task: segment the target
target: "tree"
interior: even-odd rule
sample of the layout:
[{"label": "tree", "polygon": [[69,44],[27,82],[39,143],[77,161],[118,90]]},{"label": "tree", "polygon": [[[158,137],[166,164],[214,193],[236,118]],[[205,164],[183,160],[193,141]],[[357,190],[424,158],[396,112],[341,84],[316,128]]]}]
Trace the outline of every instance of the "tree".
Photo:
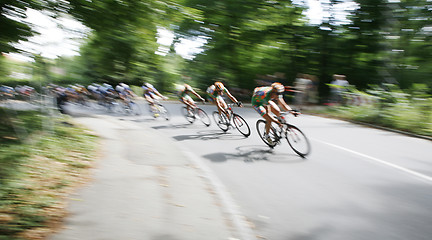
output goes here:
[{"label": "tree", "polygon": [[39,10],[43,9],[47,7],[47,3],[44,1],[22,0],[21,1],[9,0],[4,0],[0,2],[0,33],[1,31],[0,40],[0,53],[6,53],[20,51],[12,45],[20,41],[26,41],[30,37],[34,35],[35,33],[28,24],[23,21],[26,17],[26,13],[25,12],[27,8]]}]

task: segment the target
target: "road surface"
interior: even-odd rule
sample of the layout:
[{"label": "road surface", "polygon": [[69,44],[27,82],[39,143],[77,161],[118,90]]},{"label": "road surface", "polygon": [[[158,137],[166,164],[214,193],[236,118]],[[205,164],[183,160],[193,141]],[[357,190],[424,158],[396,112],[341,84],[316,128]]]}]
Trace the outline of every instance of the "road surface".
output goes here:
[{"label": "road surface", "polygon": [[[265,146],[256,133],[255,123],[259,115],[251,108],[234,108],[235,112],[239,113],[249,122],[252,132],[250,138],[245,138],[234,129],[230,129],[227,133],[223,133],[213,122],[209,128],[198,122],[190,124],[181,115],[179,104],[166,103],[172,117],[170,121],[155,119],[147,114],[140,116],[109,115],[131,122],[136,126],[151,127],[160,134],[168,137],[192,158],[200,161],[223,186],[229,200],[242,214],[252,229],[253,237],[259,239],[286,240],[372,240],[432,240],[432,157],[432,142],[395,133],[353,124],[343,121],[306,115],[288,120],[304,131],[312,142],[312,153],[305,159],[299,157],[291,150],[286,142],[272,150]],[[69,107],[69,111],[93,113],[103,116],[104,112]],[[210,116],[215,107],[210,105],[201,106]],[[141,103],[141,107],[147,107]]]}]

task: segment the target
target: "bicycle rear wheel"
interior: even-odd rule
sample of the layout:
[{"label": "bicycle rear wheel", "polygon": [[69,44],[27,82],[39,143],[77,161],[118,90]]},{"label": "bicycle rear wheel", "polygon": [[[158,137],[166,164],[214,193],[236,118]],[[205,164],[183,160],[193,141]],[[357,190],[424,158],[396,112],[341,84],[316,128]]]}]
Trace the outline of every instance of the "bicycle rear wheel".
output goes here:
[{"label": "bicycle rear wheel", "polygon": [[297,127],[293,125],[289,124],[285,124],[287,128],[286,137],[287,140],[290,146],[297,154],[303,158],[310,153],[310,149],[311,149],[309,140],[308,139],[304,133]]},{"label": "bicycle rear wheel", "polygon": [[127,110],[129,114],[136,115],[141,115],[142,113],[142,112],[139,106],[135,102],[131,102],[128,104],[128,108]]},{"label": "bicycle rear wheel", "polygon": [[162,117],[166,119],[167,120],[169,120],[170,116],[168,111],[163,105],[159,104],[160,105],[156,105],[161,116]]},{"label": "bicycle rear wheel", "polygon": [[210,126],[211,122],[211,121],[206,112],[203,110],[199,108],[197,108],[196,111],[196,113],[199,118],[204,125],[209,126]]},{"label": "bicycle rear wheel", "polygon": [[248,137],[250,134],[251,133],[250,128],[244,118],[243,119],[240,115],[233,113],[233,121],[234,125],[240,133],[244,135],[246,137]]},{"label": "bicycle rear wheel", "polygon": [[220,115],[218,111],[214,111],[213,113],[213,117],[215,122],[221,130],[225,132],[227,131],[229,127],[229,123],[227,118],[224,114]]},{"label": "bicycle rear wheel", "polygon": [[270,128],[269,134],[270,138],[272,141],[270,142],[265,138],[264,137],[266,121],[262,119],[259,119],[256,123],[256,128],[259,135],[263,142],[269,146],[269,147],[273,148],[277,145],[278,141],[277,132],[275,128],[273,127]]},{"label": "bicycle rear wheel", "polygon": [[193,112],[193,110],[188,110],[186,106],[182,107],[181,111],[183,115],[184,115],[186,119],[189,123],[193,123],[195,120],[195,116]]}]

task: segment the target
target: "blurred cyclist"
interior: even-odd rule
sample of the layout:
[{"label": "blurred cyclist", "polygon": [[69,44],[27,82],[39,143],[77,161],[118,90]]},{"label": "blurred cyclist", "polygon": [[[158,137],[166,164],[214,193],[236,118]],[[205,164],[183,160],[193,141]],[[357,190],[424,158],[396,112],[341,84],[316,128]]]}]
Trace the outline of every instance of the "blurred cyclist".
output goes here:
[{"label": "blurred cyclist", "polygon": [[227,105],[224,100],[222,96],[224,93],[235,103],[240,107],[242,107],[242,103],[238,101],[237,100],[228,90],[221,82],[215,82],[214,84],[207,89],[207,92],[213,99],[218,108],[219,114],[223,113],[227,115],[228,119],[229,117],[228,113],[226,110],[228,106]]},{"label": "blurred cyclist", "polygon": [[200,96],[197,92],[195,92],[191,86],[187,84],[184,84],[184,85],[180,91],[179,92],[180,101],[186,105],[187,106],[187,110],[189,111],[197,107],[194,101],[189,94],[191,93],[197,97],[202,101],[205,102],[205,99]]},{"label": "blurred cyclist", "polygon": [[154,106],[155,102],[154,101],[156,97],[157,96],[165,100],[165,99],[169,99],[158,92],[158,91],[152,84],[148,83],[144,83],[142,87],[144,91],[143,92],[143,96],[146,100],[150,106],[152,110],[155,110]]},{"label": "blurred cyclist", "polygon": [[283,95],[285,88],[281,83],[275,82],[270,86],[262,87],[258,87],[254,89],[253,95],[251,101],[253,107],[266,121],[264,138],[270,143],[272,143],[272,141],[268,134],[271,126],[271,123],[274,122],[280,125],[280,121],[269,113],[274,113],[277,117],[280,117],[281,113],[278,103],[286,111],[290,111],[296,117],[299,113],[292,110],[292,108],[283,100]]}]

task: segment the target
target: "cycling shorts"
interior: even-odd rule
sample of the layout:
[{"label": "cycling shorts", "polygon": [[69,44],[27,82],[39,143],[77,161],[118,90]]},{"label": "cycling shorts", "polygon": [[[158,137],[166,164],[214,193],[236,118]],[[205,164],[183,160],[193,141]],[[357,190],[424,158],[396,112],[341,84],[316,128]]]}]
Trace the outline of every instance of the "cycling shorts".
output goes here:
[{"label": "cycling shorts", "polygon": [[180,96],[180,101],[183,102],[189,102],[194,103],[194,100],[188,95],[183,95],[185,96]]},{"label": "cycling shorts", "polygon": [[262,116],[264,116],[267,112],[266,108],[262,105],[253,105],[253,108]]}]

